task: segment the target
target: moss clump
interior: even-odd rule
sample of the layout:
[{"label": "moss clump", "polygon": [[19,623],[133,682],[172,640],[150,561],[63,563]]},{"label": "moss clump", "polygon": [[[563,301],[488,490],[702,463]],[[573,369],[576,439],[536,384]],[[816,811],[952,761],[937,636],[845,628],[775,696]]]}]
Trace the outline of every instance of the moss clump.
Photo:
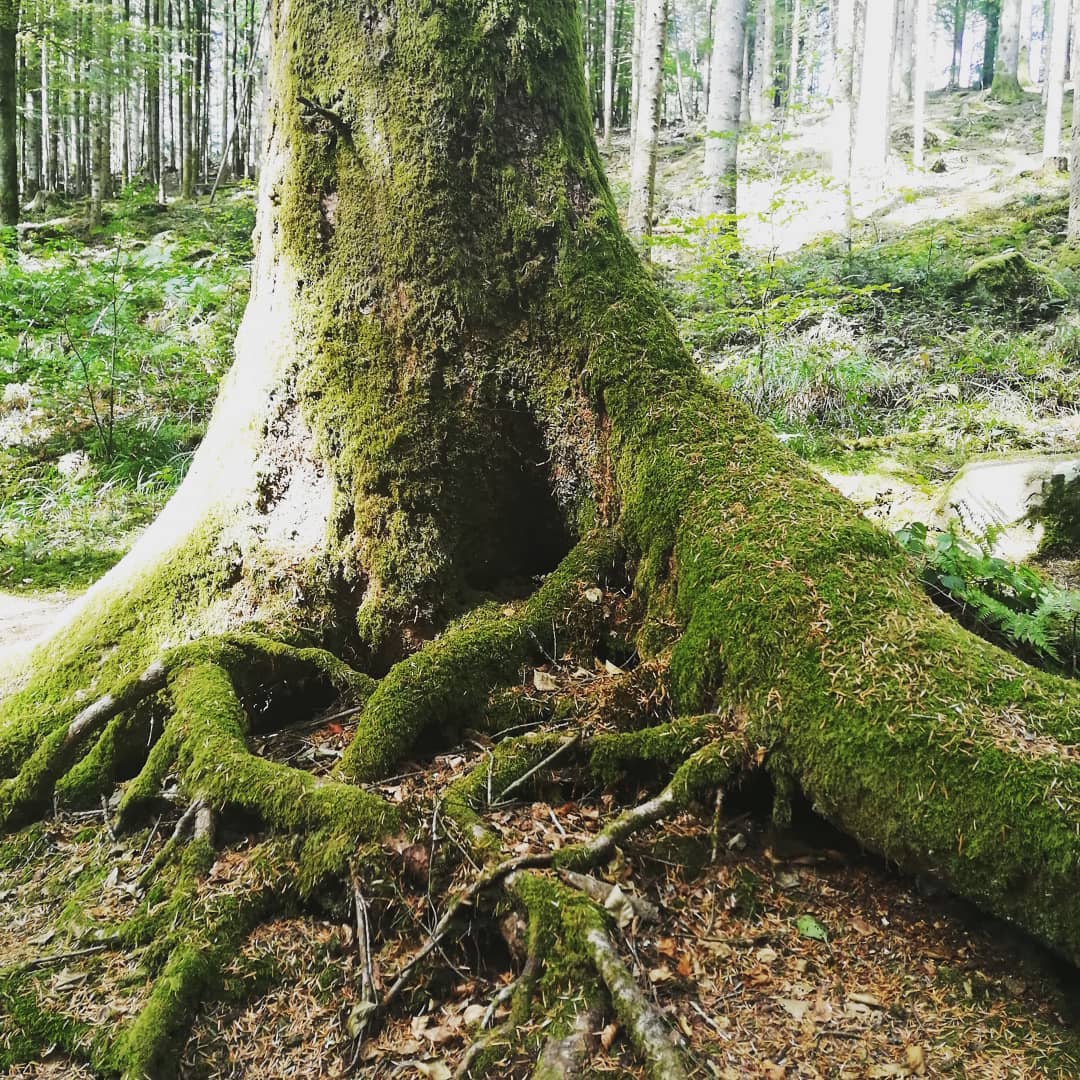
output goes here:
[{"label": "moss clump", "polygon": [[93,1042],[93,1032],[89,1026],[40,1005],[35,990],[36,977],[16,971],[0,972],[0,1068],[9,1068],[38,1060],[45,1050],[56,1048],[79,1060],[88,1060]]},{"label": "moss clump", "polygon": [[991,87],[991,97],[1000,103],[1011,105],[1021,103],[1025,98],[1025,93],[1016,75],[997,70],[994,75]]},{"label": "moss clump", "polygon": [[1009,249],[975,261],[967,270],[959,287],[959,292],[970,300],[980,300],[991,305],[1014,311],[1022,316],[1039,316],[1066,303],[1069,297],[1068,292],[1047,268],[1030,260],[1016,249]]}]

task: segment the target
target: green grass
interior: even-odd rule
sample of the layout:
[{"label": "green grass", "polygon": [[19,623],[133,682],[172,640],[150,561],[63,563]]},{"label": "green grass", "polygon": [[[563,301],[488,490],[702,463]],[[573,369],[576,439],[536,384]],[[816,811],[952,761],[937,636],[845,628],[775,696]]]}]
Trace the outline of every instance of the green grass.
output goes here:
[{"label": "green grass", "polygon": [[[709,236],[701,223],[690,223],[676,242],[695,253],[671,294],[682,330],[704,364],[726,388],[747,401],[805,457],[831,464],[854,450],[884,451],[917,465],[963,462],[974,453],[1073,448],[1054,424],[1080,411],[1080,317],[1080,255],[1062,244],[1068,205],[1060,196],[1030,196],[1006,207],[910,229],[900,237],[852,245],[836,240],[813,245],[791,257],[768,260],[743,254]],[[1029,281],[967,281],[966,274],[974,262],[1014,248],[1063,285],[1067,299],[1034,289]]]},{"label": "green grass", "polygon": [[31,407],[0,410],[0,589],[82,588],[123,556],[141,527],[151,520],[181,480],[204,431],[220,378],[231,362],[232,344],[248,292],[253,193],[227,193],[210,209],[203,202],[159,207],[149,189],[131,188],[113,206],[104,228],[89,236],[78,218],[21,240],[10,230],[5,234],[0,269],[0,395],[10,383],[27,387]]}]

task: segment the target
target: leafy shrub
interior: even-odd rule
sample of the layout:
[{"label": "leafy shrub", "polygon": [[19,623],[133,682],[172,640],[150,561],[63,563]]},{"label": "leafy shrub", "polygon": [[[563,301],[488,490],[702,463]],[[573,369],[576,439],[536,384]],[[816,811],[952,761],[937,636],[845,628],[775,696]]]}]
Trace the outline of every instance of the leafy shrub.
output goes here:
[{"label": "leafy shrub", "polygon": [[1048,581],[1031,568],[1013,564],[989,554],[985,547],[965,540],[952,531],[934,531],[918,521],[899,530],[895,535],[903,548],[923,561],[923,582],[933,600],[970,629],[1036,665],[1076,677],[1080,666],[1080,591],[1063,589]]}]

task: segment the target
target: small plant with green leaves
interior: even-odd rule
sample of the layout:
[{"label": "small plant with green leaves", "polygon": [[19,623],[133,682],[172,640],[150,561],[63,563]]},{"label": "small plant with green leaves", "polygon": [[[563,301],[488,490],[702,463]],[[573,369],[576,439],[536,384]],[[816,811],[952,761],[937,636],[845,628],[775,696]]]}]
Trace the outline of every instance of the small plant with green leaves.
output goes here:
[{"label": "small plant with green leaves", "polygon": [[1075,677],[1080,671],[1080,591],[1059,588],[1030,567],[1014,564],[990,554],[987,540],[980,544],[961,537],[953,530],[934,530],[919,521],[901,528],[895,535],[903,548],[923,562],[923,583],[936,603],[972,630],[1037,666]]}]

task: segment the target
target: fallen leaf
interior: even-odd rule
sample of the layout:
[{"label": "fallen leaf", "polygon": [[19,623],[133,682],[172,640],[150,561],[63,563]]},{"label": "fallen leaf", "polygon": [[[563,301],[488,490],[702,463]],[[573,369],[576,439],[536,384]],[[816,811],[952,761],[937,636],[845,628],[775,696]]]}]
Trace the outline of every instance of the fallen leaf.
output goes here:
[{"label": "fallen leaf", "polygon": [[54,989],[59,990],[67,989],[75,986],[85,981],[89,975],[85,972],[74,971],[65,967],[57,975],[54,984]]},{"label": "fallen leaf", "polygon": [[801,1021],[806,1015],[810,1008],[810,1003],[807,1001],[789,998],[778,999],[778,1003],[795,1021]]},{"label": "fallen leaf", "polygon": [[603,596],[602,590],[596,587],[592,587],[584,590],[584,596],[590,603],[597,604],[602,600]]},{"label": "fallen leaf", "polygon": [[822,942],[827,944],[828,936],[824,928],[814,917],[808,914],[804,914],[797,919],[796,923],[796,927],[800,935],[805,938]]},{"label": "fallen leaf", "polygon": [[847,994],[847,1001],[879,1009],[883,1009],[884,1005],[877,996],[867,993],[856,992]]},{"label": "fallen leaf", "polygon": [[533,676],[533,680],[534,688],[541,692],[546,692],[555,691],[558,687],[558,682],[552,675],[539,669],[534,669]]},{"label": "fallen leaf", "polygon": [[769,1080],[785,1080],[786,1074],[786,1068],[768,1061],[762,1063],[763,1075]]},{"label": "fallen leaf", "polygon": [[761,963],[766,964],[770,964],[776,960],[778,956],[776,951],[769,947],[764,947],[756,951],[756,959]]},{"label": "fallen leaf", "polygon": [[602,1031],[600,1037],[600,1043],[604,1051],[609,1051],[618,1035],[619,1027],[618,1023],[609,1023]]},{"label": "fallen leaf", "polygon": [[926,1075],[925,1053],[920,1045],[908,1045],[905,1050],[905,1059],[908,1069],[917,1076],[922,1076]]},{"label": "fallen leaf", "polygon": [[485,1007],[477,1004],[471,1004],[463,1010],[462,1016],[463,1020],[466,1025],[471,1026],[480,1023],[486,1013]]},{"label": "fallen leaf", "polygon": [[428,1080],[452,1080],[452,1073],[445,1063],[440,1060],[428,1062],[413,1062],[414,1068],[422,1075],[428,1078]]},{"label": "fallen leaf", "polygon": [[661,983],[671,980],[673,976],[671,970],[665,965],[658,967],[650,970],[648,974],[649,978],[652,983]]},{"label": "fallen leaf", "polygon": [[612,913],[619,927],[624,928],[632,922],[634,915],[633,908],[629,900],[619,887],[615,884],[604,903],[605,909]]},{"label": "fallen leaf", "polygon": [[605,671],[610,675],[620,675],[624,674],[624,670],[608,660],[604,660],[604,665]]}]

